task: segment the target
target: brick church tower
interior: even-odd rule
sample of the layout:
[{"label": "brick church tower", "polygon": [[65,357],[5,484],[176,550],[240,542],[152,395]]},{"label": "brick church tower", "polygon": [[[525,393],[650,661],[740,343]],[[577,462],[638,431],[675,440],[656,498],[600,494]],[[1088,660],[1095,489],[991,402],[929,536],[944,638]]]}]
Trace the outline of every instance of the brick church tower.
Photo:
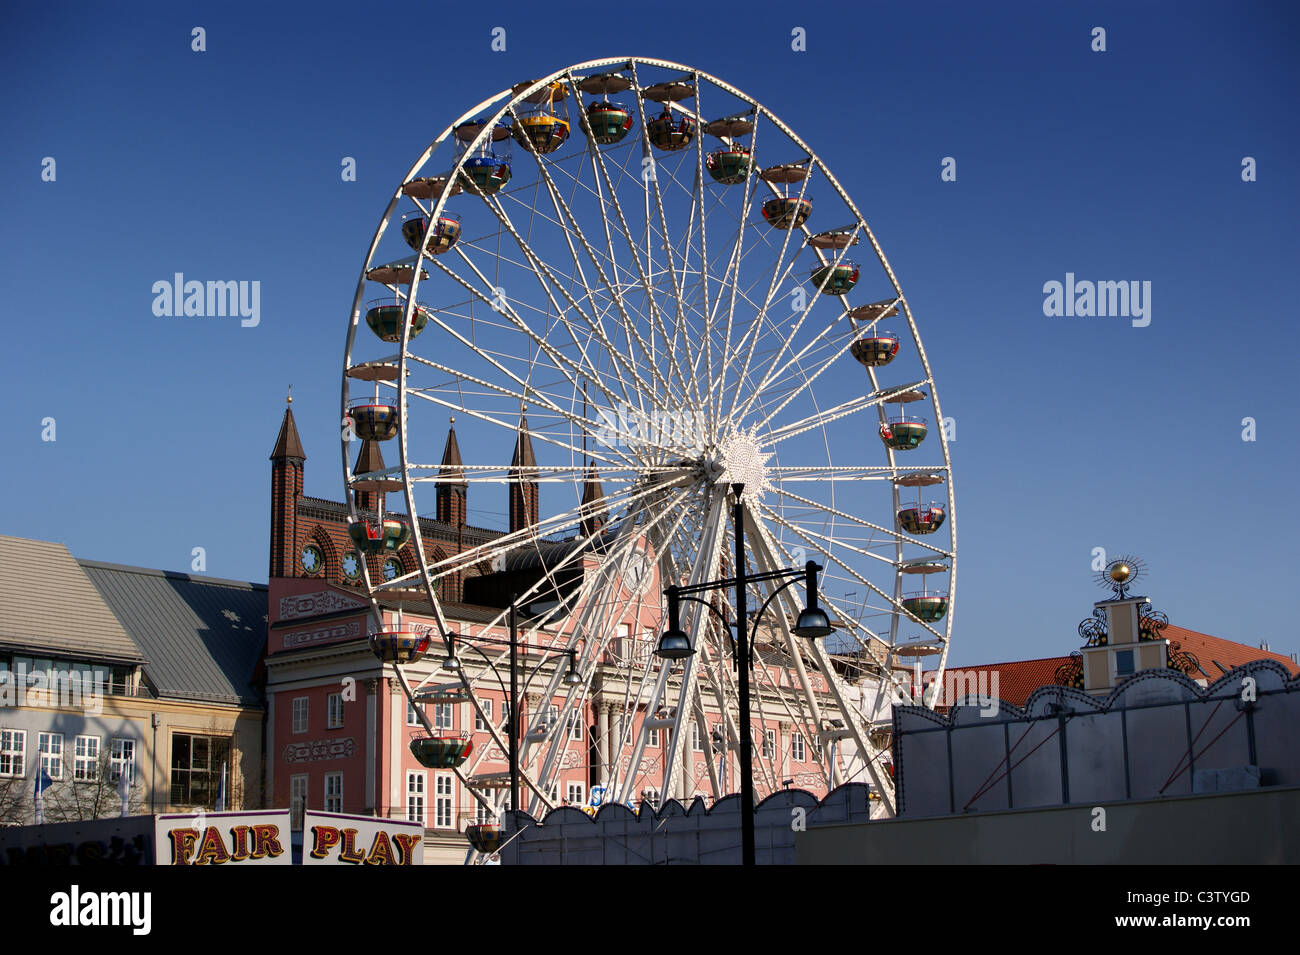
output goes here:
[{"label": "brick church tower", "polygon": [[287,577],[294,576],[297,558],[296,549],[298,500],[303,493],[305,455],[291,408],[293,398],[289,397],[277,440],[271,456],[272,472],[269,577]]}]

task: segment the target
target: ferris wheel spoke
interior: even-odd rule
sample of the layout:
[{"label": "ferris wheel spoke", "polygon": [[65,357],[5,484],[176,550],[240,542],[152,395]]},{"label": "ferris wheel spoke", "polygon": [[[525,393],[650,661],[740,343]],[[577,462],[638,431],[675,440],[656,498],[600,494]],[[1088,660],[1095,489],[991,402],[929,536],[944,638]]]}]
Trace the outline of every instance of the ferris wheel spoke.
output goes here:
[{"label": "ferris wheel spoke", "polygon": [[[797,251],[784,271],[780,268],[786,256],[794,229],[783,229],[784,234],[777,260],[763,303],[751,327],[752,335],[747,332],[741,336],[737,349],[737,354],[744,349],[746,339],[749,339],[749,347],[741,370],[736,379],[738,383],[732,402],[730,414],[734,419],[738,401],[743,389],[738,385],[748,380],[749,371],[757,344],[761,336],[761,323],[763,318],[767,316],[777,289],[794,266]],[[811,173],[802,180],[800,191],[797,198],[803,199],[811,177]],[[775,189],[770,190],[776,195]],[[811,309],[811,302],[807,307]]]},{"label": "ferris wheel spoke", "polygon": [[[645,259],[643,259],[603,154],[590,139],[587,147],[599,168],[604,187],[603,191],[598,190],[606,223],[617,222],[619,232],[624,238],[646,301],[646,318],[656,335],[666,344],[669,339],[654,290],[655,284],[647,271],[647,266],[653,267],[652,249],[647,246]],[[672,394],[672,390],[658,371],[658,354],[652,343],[646,343],[623,309],[626,336],[636,341],[667,396]],[[642,126],[643,157],[650,157],[650,145],[646,131],[644,109],[637,97]],[[685,382],[670,348],[670,371],[676,369],[675,376],[683,388],[680,397],[686,397]],[[643,171],[640,187],[649,199],[649,183]],[[607,227],[606,233],[609,244],[609,258],[614,260],[614,243]],[[611,220],[605,205],[606,195],[616,218]],[[611,291],[622,305],[622,292],[610,285]],[[651,226],[647,215],[646,229],[648,243]],[[673,279],[676,290],[676,276],[674,271]]]},{"label": "ferris wheel spoke", "polygon": [[[500,204],[489,197],[488,205],[496,214],[502,226],[511,234],[529,262],[530,269],[534,274],[575,346],[582,350],[582,346],[568,320],[564,317],[566,310],[561,308],[553,292],[558,292],[568,304],[569,309],[582,319],[588,330],[593,333],[605,348],[609,357],[619,363],[625,372],[632,375],[642,387],[646,386],[625,361],[620,361],[621,356],[599,326],[557,278],[553,271],[536,255],[522,238]],[[667,388],[657,368],[651,365],[652,376]],[[540,347],[546,340],[529,329],[530,334]],[[583,355],[593,376],[599,374],[583,351]]]},{"label": "ferris wheel spoke", "polygon": [[[577,237],[623,320],[624,326],[637,340],[644,354],[650,350],[641,338],[625,308],[622,295],[617,283],[611,281],[600,262],[600,257],[574,216],[570,205],[562,198],[546,164],[537,156],[538,169],[552,203],[556,210],[557,220],[562,218],[565,224],[561,226],[575,266],[576,273],[591,300],[593,293],[586,280],[580,259],[572,243],[573,236]],[[597,315],[593,330],[614,360],[626,369],[627,363],[611,341]],[[632,400],[625,390],[624,397],[630,405]]]},{"label": "ferris wheel spoke", "polygon": [[[811,312],[817,296],[823,291],[820,286],[809,295],[807,304],[798,317],[790,334],[781,340],[778,352],[768,365],[768,370],[740,413],[745,414],[756,398],[763,393],[770,383],[783,377],[791,366],[799,361],[834,325],[829,324],[784,365],[780,363]],[[824,265],[839,266],[856,240],[859,228],[856,224],[849,236],[849,240],[829,264],[818,251],[818,260]],[[830,365],[829,361],[824,363],[810,379],[806,379],[805,387]],[[786,405],[782,404],[763,421],[764,425]],[[829,272],[822,283],[823,288],[830,279]],[[786,403],[794,398],[793,393]]]},{"label": "ferris wheel spoke", "polygon": [[[610,401],[617,401],[616,397],[606,389],[604,379],[586,355],[585,349],[577,340],[567,322],[563,323],[587,365],[586,369],[563,354],[543,336],[539,334],[521,318],[507,300],[499,299],[495,303],[481,290],[475,288],[465,279],[439,259],[434,262],[444,273],[477,299],[497,311],[504,313],[511,321],[514,328],[526,335],[537,349],[548,356],[560,372],[567,368],[575,387],[579,381],[590,382],[603,392]],[[462,251],[460,257],[487,288],[494,291],[495,287]],[[539,280],[549,295],[549,290],[539,275]],[[552,297],[551,302],[558,312],[558,305]],[[463,342],[463,336],[456,336]]]},{"label": "ferris wheel spoke", "polygon": [[[840,677],[833,666],[820,640],[811,640],[806,647],[828,688],[843,721],[860,752],[873,754],[878,750],[871,744],[869,730],[861,713],[847,702],[847,696]],[[761,566],[775,566],[775,550],[765,524],[753,519],[756,532],[753,537],[755,557]],[[889,812],[894,812],[892,781],[876,768],[870,768],[872,778]],[[782,616],[781,622],[796,661],[801,667],[802,661],[794,643],[795,638],[789,631],[786,619]],[[849,619],[829,600],[822,600],[837,613],[841,619]],[[812,702],[816,696],[806,691]],[[818,715],[818,725],[822,722]]]},{"label": "ferris wheel spoke", "polygon": [[[856,397],[834,407],[789,423],[766,433],[763,437],[764,443],[770,446],[870,408],[881,406],[892,398],[915,390],[930,383],[924,381],[916,381],[870,394]],[[803,390],[810,385],[812,379],[808,379],[776,409],[756,427],[762,429]]]},{"label": "ferris wheel spoke", "polygon": [[827,562],[837,567],[856,583],[867,588],[889,603],[892,612],[908,614],[898,601],[854,568],[837,559],[831,551],[831,547],[841,548],[863,556],[881,558],[877,555],[844,542],[842,538],[834,538],[800,526],[787,520],[772,508],[759,504],[761,512],[766,519],[794,534],[815,551]]},{"label": "ferris wheel spoke", "polygon": [[[923,547],[942,557],[952,557],[951,553],[935,545],[903,534],[899,531],[876,524],[824,503],[817,502],[775,486],[774,491],[782,496],[807,505],[818,513],[829,514],[856,525],[868,528],[881,534],[888,538],[891,545],[896,540]],[[875,554],[868,554],[871,556],[891,564],[896,562]],[[843,537],[836,537],[835,542],[841,541]]]}]

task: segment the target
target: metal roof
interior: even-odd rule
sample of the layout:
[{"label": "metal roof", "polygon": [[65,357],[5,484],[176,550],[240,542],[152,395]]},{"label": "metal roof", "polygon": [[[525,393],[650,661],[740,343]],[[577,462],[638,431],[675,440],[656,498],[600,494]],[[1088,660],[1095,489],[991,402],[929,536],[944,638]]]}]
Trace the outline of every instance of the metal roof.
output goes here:
[{"label": "metal roof", "polygon": [[63,544],[0,535],[0,648],[41,655],[91,661],[139,664],[146,658]]},{"label": "metal roof", "polygon": [[144,673],[161,697],[261,706],[261,693],[251,683],[267,638],[267,585],[257,584],[82,560],[78,563],[149,660]]}]

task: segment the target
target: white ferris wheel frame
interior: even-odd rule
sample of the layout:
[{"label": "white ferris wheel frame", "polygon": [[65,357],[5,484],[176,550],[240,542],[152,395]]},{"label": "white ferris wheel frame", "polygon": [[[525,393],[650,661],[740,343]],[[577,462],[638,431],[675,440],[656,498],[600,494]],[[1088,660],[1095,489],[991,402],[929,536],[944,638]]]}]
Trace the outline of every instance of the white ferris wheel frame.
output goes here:
[{"label": "white ferris wheel frame", "polygon": [[[865,236],[895,292],[892,302],[887,304],[902,312],[924,373],[922,380],[895,387],[881,388],[874,368],[866,368],[873,389],[868,394],[777,430],[788,437],[874,407],[882,417],[885,400],[910,389],[926,386],[937,426],[933,432],[942,450],[942,465],[915,466],[900,463],[894,449],[886,445],[884,465],[840,468],[811,466],[775,468],[783,482],[833,480],[852,481],[891,480],[893,509],[896,514],[901,506],[899,478],[901,474],[937,474],[946,488],[947,548],[907,536],[900,529],[874,524],[840,509],[830,508],[835,516],[894,538],[894,592],[887,593],[859,574],[861,585],[893,605],[887,641],[859,622],[858,627],[870,636],[858,643],[881,672],[872,714],[857,713],[846,700],[843,686],[825,650],[818,641],[803,644],[808,660],[799,650],[799,639],[789,633],[791,615],[799,610],[787,595],[780,596],[782,612],[774,614],[780,634],[791,650],[791,669],[793,669],[803,697],[798,702],[799,713],[789,714],[795,725],[822,727],[824,732],[831,719],[823,715],[818,695],[809,687],[808,662],[823,675],[835,713],[844,725],[839,732],[828,734],[827,739],[852,738],[864,769],[891,814],[895,811],[892,781],[879,764],[880,749],[870,741],[871,724],[878,721],[896,690],[905,690],[907,684],[893,669],[897,649],[899,621],[908,616],[901,604],[905,544],[918,545],[946,560],[948,608],[941,630],[912,617],[908,623],[918,625],[935,638],[939,650],[936,682],[941,681],[951,642],[956,581],[956,528],[951,459],[931,366],[910,308],[879,242],[843,187],[808,145],[758,101],[712,75],[677,62],[640,57],[601,58],[563,68],[526,86],[516,86],[490,96],[451,122],[407,171],[383,214],[365,257],[351,310],[344,357],[340,416],[346,418],[348,407],[355,338],[360,324],[369,271],[376,263],[376,252],[402,200],[411,199],[434,224],[454,193],[450,187],[431,197],[427,207],[403,190],[428,163],[440,146],[452,136],[457,125],[479,117],[485,121],[479,134],[461,151],[448,175],[453,183],[467,158],[480,146],[505,116],[517,120],[517,110],[529,97],[557,83],[565,84],[581,112],[583,100],[576,82],[593,71],[625,71],[631,74],[632,86],[626,91],[635,100],[644,155],[651,155],[646,122],[645,88],[637,78],[637,66],[678,73],[695,84],[693,113],[673,101],[664,105],[696,120],[695,153],[697,162],[697,182],[702,181],[704,116],[700,112],[698,93],[704,81],[749,105],[755,120],[761,117],[784,135],[807,156],[808,170],[817,170],[856,220],[850,227],[855,235]],[[364,560],[362,563],[362,579],[370,598],[373,615],[381,628],[383,620],[379,602],[386,592],[413,583],[421,585],[436,626],[445,641],[450,633],[437,592],[437,579],[453,567],[495,559],[529,541],[572,525],[595,512],[582,506],[540,520],[538,524],[516,533],[503,534],[491,542],[431,563],[419,525],[420,519],[415,500],[415,484],[436,481],[437,465],[413,463],[408,457],[408,379],[412,363],[459,375],[411,352],[409,335],[413,313],[419,304],[420,273],[432,261],[426,237],[425,248],[415,255],[409,289],[405,293],[402,336],[397,355],[378,360],[397,362],[396,391],[399,420],[398,443],[401,461],[384,473],[400,473],[411,530],[411,544],[416,554],[417,569],[394,580],[373,584]],[[676,521],[673,507],[661,506],[654,521],[638,526],[638,516],[649,499],[683,502],[689,496],[688,480],[682,476],[680,468],[661,466],[636,469],[643,486],[629,484],[622,500],[602,502],[612,512],[615,504],[629,508],[615,534],[617,544],[593,576],[595,581],[581,591],[590,595],[601,580],[607,589],[617,591],[619,578],[626,569],[634,546],[656,534],[658,540],[671,540],[678,532],[697,535],[698,545],[694,566],[673,569],[677,579],[685,583],[716,578],[726,535],[725,486],[711,485],[712,499],[707,504],[703,524],[684,527],[691,513],[687,508],[677,508]],[[653,721],[669,732],[663,773],[665,796],[675,784],[687,758],[686,719],[694,718],[702,726],[704,689],[696,678],[698,659],[715,668],[711,689],[725,720],[728,741],[740,739],[734,712],[735,684],[727,685],[728,668],[709,658],[709,644],[704,638],[712,626],[704,609],[687,614],[685,625],[694,645],[702,651],[687,659],[680,677],[676,705],[669,705],[670,666],[659,666],[657,676],[648,665],[635,700],[630,702],[645,706],[646,713],[668,713],[667,719]],[[530,719],[521,744],[521,777],[532,793],[531,807],[554,807],[550,784],[569,749],[561,719],[560,728],[548,725],[545,706],[527,714]],[[783,520],[770,507],[747,510],[746,536],[759,572],[789,566],[790,551],[773,539],[767,523],[784,524],[784,529],[802,538],[811,551],[834,544],[863,556],[885,560],[880,554],[829,540]],[[555,649],[577,649],[584,683],[575,688],[565,688],[561,681],[563,668],[554,665],[546,686],[539,691],[544,701],[566,692],[566,712],[569,704],[582,702],[590,688],[591,675],[603,651],[609,647],[609,631],[598,641],[580,637],[592,621],[586,618],[570,623],[566,633],[552,634]],[[632,380],[630,384],[643,386],[622,393],[630,401],[635,394],[638,407],[645,409],[647,396],[653,401],[660,385],[669,388],[668,375],[675,377],[684,389],[699,379],[688,380],[685,372],[670,352],[666,375],[654,361],[647,371],[656,379],[653,383],[639,379],[636,369],[623,369]],[[643,727],[630,751],[630,769],[625,778],[619,780],[613,802],[625,802],[632,796],[650,730]],[[473,484],[505,485],[508,482],[507,467],[464,465],[464,482]],[[773,274],[762,309],[754,320],[753,342],[747,353],[741,379],[746,379],[754,356],[754,345],[762,335],[762,315],[788,276]],[[497,362],[497,368],[518,383],[518,395],[543,406],[547,412],[561,416],[567,415],[556,400],[546,407],[546,393],[531,387],[531,377],[521,381]],[[345,487],[352,519],[358,516],[352,482],[355,479],[350,460],[350,440],[345,433],[341,448]],[[745,401],[741,414],[749,410],[778,367],[789,368],[793,359],[782,366],[784,349],[757,388],[747,397],[736,394],[731,411],[733,420],[738,402]],[[538,467],[532,479],[540,483],[572,483],[574,468]],[[575,365],[553,346],[542,340],[525,323],[515,317],[521,330],[536,340],[537,348],[557,364]],[[599,463],[601,454],[593,452],[589,462],[602,479],[631,469],[612,462]],[[694,393],[702,401],[708,399],[704,406],[715,417],[708,423],[716,428],[721,407],[721,395]],[[768,689],[790,713],[790,700],[775,687],[765,687],[758,676],[763,667],[755,667],[755,689],[759,694]],[[496,807],[477,789],[463,769],[454,770],[481,805]],[[523,253],[529,255],[528,241],[495,209],[501,226],[511,232]],[[840,264],[848,246],[827,256],[822,249],[814,249],[819,264]],[[840,621],[854,622],[848,607],[838,606],[830,597],[822,600]],[[658,309],[653,300],[653,283],[646,282],[643,266],[634,248],[632,257],[645,283],[645,294],[650,298],[652,315]],[[652,182],[662,220],[662,196],[654,176],[644,181],[648,217]],[[502,632],[507,610],[479,629],[479,633]],[[798,231],[805,240],[814,233],[805,222],[785,232],[787,244]],[[409,701],[415,693],[400,667],[392,667]],[[506,745],[492,720],[484,720],[494,743],[504,751]],[[453,409],[499,426],[507,423],[463,407]],[[480,718],[484,711],[464,672],[461,677]],[[764,772],[772,789],[777,780],[771,766],[763,767],[762,760],[755,758],[756,771]],[[603,161],[600,147],[589,137],[586,148],[592,154],[593,167]],[[540,258],[529,262],[545,288],[545,264]],[[478,274],[479,280],[490,289],[493,284],[460,252],[462,263]],[[582,613],[588,618],[606,601],[586,600]],[[547,632],[532,623],[522,639],[535,640]],[[610,183],[611,211],[621,216],[618,192]],[[730,345],[732,313],[735,307],[735,292],[732,290],[725,343]],[[537,160],[539,175],[549,176],[541,155],[531,150],[522,150]],[[787,491],[787,497],[826,510],[826,505]],[[818,293],[811,294],[808,306],[801,312],[795,332],[811,311]],[[710,267],[701,251],[701,282],[708,283]],[[662,320],[657,330],[667,342],[678,340],[676,331],[671,336]],[[666,250],[675,293],[679,291],[677,274],[673,271],[671,249]],[[717,795],[718,774],[710,758],[708,775]],[[660,554],[661,572],[673,561],[670,548]],[[800,389],[767,416],[764,425],[778,415]],[[421,706],[416,708],[427,731],[434,732]],[[473,288],[459,276],[455,276],[473,294],[483,298],[482,289]],[[463,374],[476,385],[492,388],[492,384]],[[619,729],[620,753],[627,751],[625,738]],[[542,756],[529,759],[534,747],[542,745]],[[707,213],[701,208],[701,244],[705,243],[703,220]],[[573,223],[576,233],[585,245],[587,236]],[[559,308],[553,290],[547,290],[553,305]],[[712,334],[705,334],[705,348],[711,347]],[[461,633],[461,639],[472,643],[474,635]],[[925,704],[934,705],[934,696],[926,694]],[[596,535],[578,535],[588,544]],[[745,212],[750,212],[750,196],[746,193]],[[489,662],[499,665],[505,651]],[[871,639],[883,645],[884,657]],[[778,195],[770,183],[765,184],[772,195]],[[569,245],[576,264],[579,254]],[[859,323],[850,316],[850,323],[855,330]],[[834,767],[829,771],[831,780],[836,776]],[[596,261],[590,246],[585,251]],[[666,222],[662,224],[665,237],[668,235]],[[456,333],[443,324],[442,331]],[[431,396],[415,392],[415,396],[425,398]],[[725,143],[732,142],[728,137],[719,137]],[[730,268],[722,275],[725,284]],[[539,769],[526,769],[537,762]],[[578,304],[570,297],[570,308]],[[602,209],[606,198],[601,192]],[[554,199],[554,188],[547,186]],[[585,429],[591,421],[581,422]],[[543,579],[551,578],[549,569]],[[755,745],[756,756],[762,751]]]}]

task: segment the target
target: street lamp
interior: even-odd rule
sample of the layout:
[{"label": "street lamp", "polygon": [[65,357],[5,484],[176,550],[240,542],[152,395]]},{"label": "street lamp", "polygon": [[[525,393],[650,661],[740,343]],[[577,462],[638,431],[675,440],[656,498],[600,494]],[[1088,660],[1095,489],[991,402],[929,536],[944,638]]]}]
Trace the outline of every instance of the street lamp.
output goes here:
[{"label": "street lamp", "polygon": [[[733,484],[733,518],[735,529],[735,577],[666,588],[665,593],[668,600],[668,624],[655,651],[656,655],[667,660],[680,660],[694,653],[689,637],[680,626],[680,601],[687,600],[698,602],[721,616],[716,607],[694,595],[735,586],[736,640],[735,657],[739,680],[739,699],[741,724],[740,769],[742,825],[742,865],[755,865],[754,802],[749,671],[753,665],[751,647],[756,639],[758,624],[767,608],[778,595],[802,577],[805,583],[806,603],[791,632],[804,639],[819,639],[835,631],[827,615],[817,604],[817,574],[822,568],[810,559],[803,569],[781,570],[748,575],[745,570],[743,484]],[[772,591],[754,618],[752,639],[749,631],[746,592],[748,582],[785,581]]]},{"label": "street lamp", "polygon": [[[509,609],[510,685],[507,704],[508,712],[507,724],[511,786],[511,809],[520,809],[519,728],[518,703],[520,696],[518,681],[518,653],[520,646],[518,635],[518,595],[512,595]],[[553,648],[533,647],[546,654],[525,680],[524,692],[547,659],[563,654],[568,657],[568,666],[562,681],[565,686],[572,687],[582,685],[583,679],[577,668],[577,648],[557,650]],[[447,642],[447,656],[442,663],[442,669],[457,672],[462,671],[462,664],[456,653],[456,634],[449,634]],[[501,685],[500,676],[487,658],[477,646],[468,644],[483,656]],[[535,611],[540,608],[549,610],[557,604],[533,604],[528,610]],[[479,641],[501,645],[504,641],[480,636]],[[506,693],[504,685],[501,690]]]}]

